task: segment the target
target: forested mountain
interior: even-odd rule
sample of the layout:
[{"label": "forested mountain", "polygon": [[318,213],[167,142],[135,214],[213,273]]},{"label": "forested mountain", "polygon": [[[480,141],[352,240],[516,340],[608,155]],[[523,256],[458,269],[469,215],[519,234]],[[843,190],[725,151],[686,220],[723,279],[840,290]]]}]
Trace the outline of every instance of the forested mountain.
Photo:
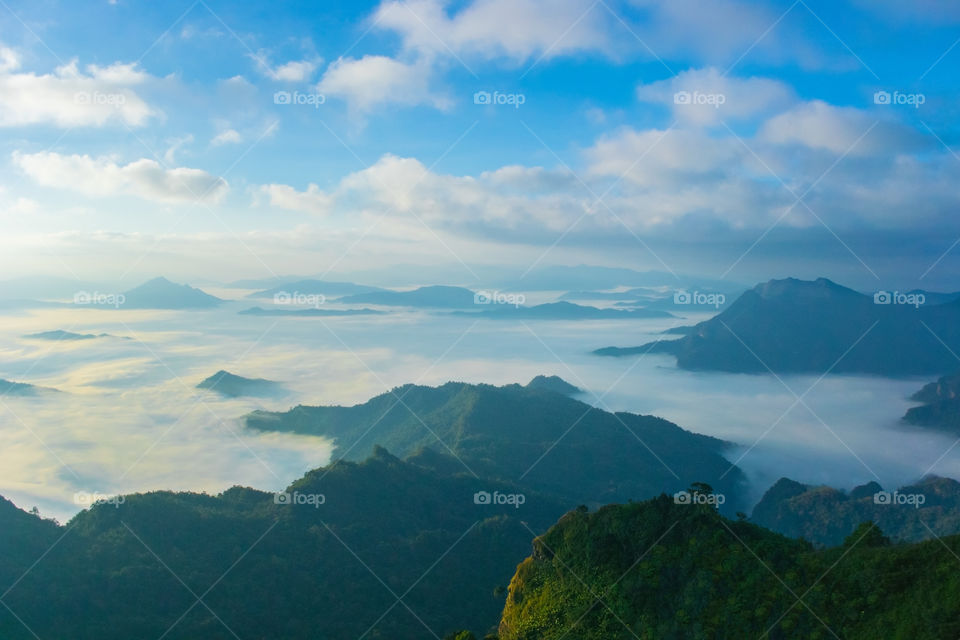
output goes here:
[{"label": "forested mountain", "polygon": [[582,503],[596,505],[651,497],[663,492],[676,492],[696,481],[709,482],[727,497],[723,507],[733,513],[740,506],[744,474],[722,456],[729,444],[715,438],[692,433],[668,421],[652,416],[608,412],[551,390],[513,384],[500,386],[451,382],[438,387],[404,385],[357,406],[299,406],[282,413],[257,411],[247,415],[246,426],[263,431],[282,431],[326,436],[335,440],[335,456],[356,460],[377,443],[404,457],[425,447],[456,456],[462,470],[517,483],[557,496],[572,507]]},{"label": "forested mountain", "polygon": [[678,366],[685,369],[754,373],[776,372],[859,373],[893,376],[947,373],[957,367],[954,353],[960,350],[960,300],[937,304],[898,292],[878,292],[874,295],[863,294],[823,278],[811,282],[790,278],[761,284],[744,293],[717,316],[696,325],[685,337],[678,340],[661,341],[640,347],[606,347],[595,352],[599,355],[626,356],[648,351],[675,355]]},{"label": "forested mountain", "polygon": [[828,486],[808,486],[783,477],[769,489],[753,510],[751,520],[757,524],[791,537],[801,537],[821,546],[838,544],[864,521],[874,521],[893,541],[919,541],[960,532],[960,483],[952,479],[931,476],[919,482],[887,492],[875,481],[846,492]]},{"label": "forested mountain", "polygon": [[910,408],[903,417],[904,421],[913,425],[936,428],[960,434],[960,372],[939,378],[934,382],[929,383],[910,398],[923,404],[919,406]]},{"label": "forested mountain", "polygon": [[[430,454],[405,463],[379,448],[363,463],[340,462],[310,472],[279,495],[236,486],[217,496],[189,493],[156,492],[112,498],[83,511],[62,528],[0,501],[0,579],[7,608],[0,608],[0,638],[7,640],[50,638],[77,640],[128,640],[133,638],[208,639],[263,638],[353,640],[357,638],[427,638],[467,627],[481,634],[496,626],[503,603],[503,593],[518,563],[528,552],[530,539],[553,523],[568,507],[543,496],[505,484],[434,470],[443,461]],[[504,503],[498,496],[524,496]]]},{"label": "forested mountain", "polygon": [[880,638],[947,639],[960,635],[960,573],[957,569],[960,535],[911,545],[891,545],[878,528],[867,523],[851,534],[841,546],[816,551],[806,542],[783,537],[748,522],[726,520],[707,505],[678,504],[665,495],[643,503],[607,506],[594,513],[574,511],[534,542],[532,555],[521,564],[511,584],[500,628],[500,640],[628,640],[684,640],[834,638],[874,640]]}]

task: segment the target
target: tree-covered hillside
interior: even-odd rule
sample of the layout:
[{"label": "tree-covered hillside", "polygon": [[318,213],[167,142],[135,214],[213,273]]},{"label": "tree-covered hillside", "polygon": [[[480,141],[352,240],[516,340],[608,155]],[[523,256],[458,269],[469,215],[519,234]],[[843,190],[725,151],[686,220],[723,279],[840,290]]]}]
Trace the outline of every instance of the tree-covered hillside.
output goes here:
[{"label": "tree-covered hillside", "polygon": [[732,513],[742,506],[743,473],[722,456],[729,443],[685,430],[659,417],[608,412],[563,394],[533,386],[450,383],[437,387],[406,385],[355,406],[299,406],[282,413],[257,411],[247,416],[247,426],[264,431],[284,431],[333,437],[338,457],[354,460],[377,443],[404,457],[428,446],[442,453],[454,453],[462,462],[460,470],[517,483],[557,496],[572,507],[580,504],[598,505],[650,498],[662,492],[676,492],[696,481],[707,481],[727,497],[723,507]]},{"label": "tree-covered hillside", "polygon": [[[552,524],[568,507],[527,491],[519,505],[497,499],[519,493],[516,487],[463,475],[444,474],[412,462],[404,462],[380,449],[363,463],[341,462],[310,472],[277,499],[274,494],[236,486],[220,495],[161,492],[134,495],[92,506],[61,527],[17,509],[7,502],[0,503],[0,592],[7,607],[0,607],[0,637],[4,639],[129,640],[133,638],[198,639],[262,638],[352,640],[438,637],[466,627],[481,635],[496,626],[509,580],[529,549],[529,539]],[[430,454],[417,459],[437,467],[440,461]]]},{"label": "tree-covered hillside", "polygon": [[863,524],[840,546],[817,552],[806,542],[783,537],[748,522],[726,520],[709,506],[677,504],[667,495],[643,503],[604,507],[594,514],[575,510],[533,543],[533,555],[524,561],[512,581],[500,629],[500,640],[615,640],[619,639],[678,640],[836,638],[874,640],[878,638],[945,639],[960,635],[960,535],[911,545],[892,545],[873,524]]}]

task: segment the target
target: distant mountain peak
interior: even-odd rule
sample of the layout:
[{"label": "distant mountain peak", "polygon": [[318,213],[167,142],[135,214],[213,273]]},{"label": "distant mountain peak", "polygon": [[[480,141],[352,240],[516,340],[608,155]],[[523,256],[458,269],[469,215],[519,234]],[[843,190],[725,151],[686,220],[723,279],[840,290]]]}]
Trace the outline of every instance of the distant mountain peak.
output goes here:
[{"label": "distant mountain peak", "polygon": [[525,387],[532,389],[539,389],[558,393],[568,396],[584,392],[581,389],[567,382],[560,377],[555,375],[551,376],[541,375],[536,375]]},{"label": "distant mountain peak", "polygon": [[222,369],[195,385],[199,388],[211,390],[228,397],[238,397],[242,396],[261,397],[280,395],[284,390],[278,382],[260,378],[248,378],[231,373]]},{"label": "distant mountain peak", "polygon": [[210,295],[199,289],[186,284],[175,283],[164,277],[159,276],[125,292],[122,304],[123,308],[158,309],[187,309],[216,307],[224,301],[219,298]]}]

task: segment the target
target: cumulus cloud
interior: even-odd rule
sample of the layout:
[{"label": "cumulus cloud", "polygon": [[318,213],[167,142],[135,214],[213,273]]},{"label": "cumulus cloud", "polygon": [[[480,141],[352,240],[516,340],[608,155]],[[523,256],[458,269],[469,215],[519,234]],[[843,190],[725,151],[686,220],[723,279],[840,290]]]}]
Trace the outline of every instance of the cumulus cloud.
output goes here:
[{"label": "cumulus cloud", "polygon": [[432,69],[428,62],[405,63],[389,57],[376,55],[368,55],[359,59],[342,58],[332,63],[327,69],[318,86],[318,90],[327,97],[337,97],[346,101],[351,108],[361,112],[367,112],[383,104],[392,103],[411,106],[424,104],[443,109],[450,105],[450,101],[433,93],[429,86]]},{"label": "cumulus cloud", "polygon": [[799,105],[766,121],[761,128],[758,137],[763,141],[787,145],[798,145],[813,149],[819,149],[838,154],[867,155],[879,153],[895,153],[915,150],[923,144],[920,136],[913,130],[884,120],[875,114],[851,107],[839,107],[817,99]]},{"label": "cumulus cloud", "polygon": [[310,184],[305,191],[298,191],[289,185],[277,184],[269,184],[260,187],[259,194],[266,197],[270,206],[286,210],[319,215],[329,214],[333,204],[332,196],[324,192],[315,184]]},{"label": "cumulus cloud", "polygon": [[447,12],[447,2],[440,0],[415,0],[411,2],[389,0],[381,5],[375,14],[375,24],[379,27],[397,31],[402,38],[404,48],[435,54],[453,53],[484,58],[505,57],[519,62],[536,57],[547,58],[584,51],[598,51],[610,53],[610,24],[612,15],[590,0],[475,0],[451,16]]},{"label": "cumulus cloud", "polygon": [[203,170],[183,167],[166,169],[152,159],[141,159],[122,165],[107,157],[94,158],[88,155],[63,155],[53,152],[26,154],[15,152],[12,157],[15,164],[38,185],[68,190],[95,197],[129,195],[148,200],[165,203],[191,203],[199,200],[217,202],[227,193],[228,185],[224,179],[210,174]]},{"label": "cumulus cloud", "polygon": [[792,88],[780,81],[761,77],[738,78],[729,76],[712,67],[687,70],[667,79],[637,86],[637,98],[643,102],[662,103],[670,108],[674,118],[685,123],[707,125],[748,118],[786,106],[795,100]]},{"label": "cumulus cloud", "polygon": [[294,60],[273,66],[269,61],[268,52],[260,51],[255,55],[251,54],[257,64],[258,69],[265,75],[276,81],[289,82],[304,82],[309,80],[323,59],[317,58]]},{"label": "cumulus cloud", "polygon": [[31,72],[16,72],[20,64],[18,55],[11,49],[0,47],[0,126],[7,127],[40,124],[51,124],[62,127],[102,126],[112,121],[124,122],[129,126],[140,126],[160,114],[145,102],[132,88],[147,82],[153,78],[132,64],[117,63],[107,66],[89,65],[81,72],[76,60],[57,68],[53,74],[38,74]]}]

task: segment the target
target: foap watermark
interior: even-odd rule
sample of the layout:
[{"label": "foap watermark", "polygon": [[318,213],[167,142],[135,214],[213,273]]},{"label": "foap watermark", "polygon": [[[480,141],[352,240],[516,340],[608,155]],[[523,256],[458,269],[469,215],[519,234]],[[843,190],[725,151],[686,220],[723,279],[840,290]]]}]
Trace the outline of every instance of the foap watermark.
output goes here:
[{"label": "foap watermark", "polygon": [[897,91],[890,92],[881,90],[874,93],[874,103],[878,105],[912,106],[917,109],[926,102],[925,94],[919,93],[904,93]]},{"label": "foap watermark", "polygon": [[508,304],[517,307],[524,305],[526,300],[524,294],[508,293],[497,291],[488,291],[485,290],[474,293],[474,304],[480,305],[495,304]]},{"label": "foap watermark", "polygon": [[704,293],[696,291],[692,292],[685,290],[676,290],[673,297],[675,305],[685,305],[712,306],[717,309],[721,306],[725,304],[726,299],[724,294],[720,293]]},{"label": "foap watermark", "polygon": [[492,492],[484,491],[479,491],[473,494],[474,505],[510,505],[518,508],[525,503],[526,499],[524,494],[508,494],[497,491]]},{"label": "foap watermark", "polygon": [[84,91],[75,93],[73,98],[75,104],[86,105],[111,106],[121,106],[125,104],[127,99],[123,93],[108,93],[97,91]]},{"label": "foap watermark", "polygon": [[715,493],[710,493],[692,492],[683,490],[674,494],[673,497],[675,504],[686,505],[708,505],[718,507],[726,502],[725,494]]},{"label": "foap watermark", "polygon": [[95,504],[105,504],[112,505],[116,508],[125,503],[125,496],[114,494],[106,494],[95,492],[80,491],[74,494],[73,498],[74,504],[86,508]]},{"label": "foap watermark", "polygon": [[473,99],[475,105],[509,105],[518,108],[526,102],[525,94],[519,93],[504,93],[497,91],[491,92],[483,90],[473,93]]},{"label": "foap watermark", "polygon": [[77,291],[73,297],[73,303],[79,305],[112,306],[117,309],[125,303],[125,295],[121,293],[108,293],[81,291]]},{"label": "foap watermark", "polygon": [[312,106],[317,109],[325,103],[325,95],[318,93],[305,93],[298,91],[288,91],[282,90],[274,93],[273,98],[274,104],[281,105],[305,105]]},{"label": "foap watermark", "polygon": [[317,308],[325,303],[326,299],[323,294],[309,294],[297,292],[290,292],[282,291],[275,294],[273,300],[274,304],[279,305],[288,305],[311,306]]},{"label": "foap watermark", "polygon": [[674,104],[679,105],[689,105],[712,106],[717,109],[726,102],[726,98],[724,94],[720,93],[705,93],[698,91],[688,92],[690,91],[679,91],[674,94]]},{"label": "foap watermark", "polygon": [[873,296],[874,304],[881,305],[910,305],[918,308],[926,302],[925,294],[919,292],[907,293],[902,293],[898,291],[888,292],[890,291],[876,291]]},{"label": "foap watermark", "polygon": [[274,494],[274,503],[279,505],[311,506],[314,508],[319,508],[319,506],[325,504],[326,499],[324,494],[316,493],[302,493],[297,490],[292,492],[278,492]]},{"label": "foap watermark", "polygon": [[926,498],[924,494],[918,493],[901,493],[897,491],[890,492],[884,491],[879,491],[874,494],[873,498],[876,505],[888,505],[899,506],[908,505],[918,509],[925,503]]}]

